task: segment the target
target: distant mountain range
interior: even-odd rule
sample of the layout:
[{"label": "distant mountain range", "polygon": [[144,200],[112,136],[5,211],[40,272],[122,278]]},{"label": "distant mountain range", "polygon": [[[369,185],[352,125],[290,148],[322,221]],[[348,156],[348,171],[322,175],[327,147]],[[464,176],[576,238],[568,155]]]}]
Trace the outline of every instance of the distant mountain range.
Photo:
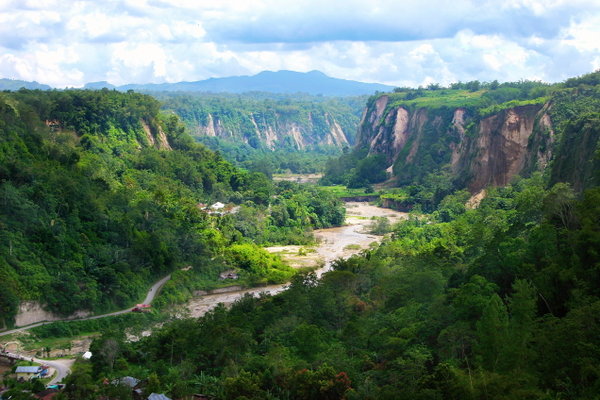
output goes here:
[{"label": "distant mountain range", "polygon": [[0,90],[8,90],[15,91],[21,89],[19,88],[33,89],[48,90],[52,88],[47,85],[39,83],[35,81],[31,82],[19,80],[8,79],[4,78],[0,78]]},{"label": "distant mountain range", "polygon": [[[371,94],[377,91],[384,92],[393,90],[393,86],[374,83],[367,83],[330,77],[319,71],[311,71],[306,73],[282,70],[277,72],[265,71],[252,76],[240,76],[210,79],[192,82],[185,82],[154,84],[131,84],[116,86],[105,81],[88,83],[83,87],[89,89],[116,89],[120,91],[134,90],[140,92],[174,91],[181,92],[211,92],[215,93],[224,92],[233,93],[256,92],[285,93],[305,93],[313,95],[336,96],[351,96]],[[2,79],[0,83],[0,90],[17,90],[21,87],[32,89],[51,89],[46,85],[41,85],[36,82],[30,82]]]}]

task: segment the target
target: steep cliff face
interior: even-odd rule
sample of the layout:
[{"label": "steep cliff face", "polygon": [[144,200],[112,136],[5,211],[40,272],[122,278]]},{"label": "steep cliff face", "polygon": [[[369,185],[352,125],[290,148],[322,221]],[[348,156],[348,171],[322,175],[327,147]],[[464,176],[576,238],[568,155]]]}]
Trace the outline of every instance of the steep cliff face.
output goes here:
[{"label": "steep cliff face", "polygon": [[[534,136],[536,121],[543,119],[549,121],[546,114],[540,114],[542,106],[524,106],[501,111],[497,114],[485,118],[480,121],[475,137],[470,141],[468,150],[461,153],[462,166],[470,175],[468,186],[471,191],[476,192],[489,185],[494,186],[503,186],[509,183],[513,177],[522,173],[528,159],[533,160],[538,158],[538,154],[531,154],[528,144],[530,139]],[[549,151],[539,155],[541,159],[547,160],[550,156]]]},{"label": "steep cliff face", "polygon": [[291,148],[302,150],[322,146],[331,146],[339,148],[352,144],[352,135],[344,130],[335,117],[326,112],[319,115],[311,113],[304,119],[296,119],[276,114],[267,116],[251,113],[241,116],[233,121],[226,115],[221,115],[217,113],[207,113],[204,119],[205,123],[199,123],[192,128],[195,135],[217,137],[234,141],[239,140],[256,148],[263,147],[272,150],[279,148]]},{"label": "steep cliff face", "polygon": [[[163,150],[172,150],[172,149],[166,134],[162,126],[153,119],[150,123],[143,119],[139,119],[139,128],[131,130],[132,135],[121,129],[113,127],[113,133],[121,139],[126,138],[130,140],[139,149],[146,147],[154,147]],[[65,123],[59,120],[45,120],[44,123],[52,132],[61,132],[70,131],[75,135],[79,136],[80,132],[74,131],[65,128]],[[126,137],[131,136],[130,139]]]},{"label": "steep cliff face", "polygon": [[146,134],[147,145],[155,147],[159,149],[168,150],[172,150],[167,137],[162,127],[158,124],[153,124],[152,126],[142,119],[140,122],[145,134]]},{"label": "steep cliff face", "polygon": [[368,148],[369,154],[384,154],[388,164],[388,172],[401,184],[410,182],[443,167],[450,170],[453,176],[472,192],[477,192],[489,185],[496,186],[506,185],[515,175],[528,173],[545,167],[552,155],[553,129],[548,105],[528,105],[505,109],[483,118],[474,111],[463,107],[455,108],[444,107],[436,108],[412,108],[405,106],[390,106],[388,96],[381,96],[366,110],[359,129],[358,145]]}]

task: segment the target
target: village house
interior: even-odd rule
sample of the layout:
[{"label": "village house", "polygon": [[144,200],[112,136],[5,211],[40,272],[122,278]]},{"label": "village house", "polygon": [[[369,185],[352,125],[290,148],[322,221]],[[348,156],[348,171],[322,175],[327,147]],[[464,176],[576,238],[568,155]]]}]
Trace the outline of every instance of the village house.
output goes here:
[{"label": "village house", "polygon": [[163,394],[160,394],[152,393],[148,396],[147,400],[171,400],[170,398]]},{"label": "village house", "polygon": [[38,366],[18,366],[16,369],[15,373],[16,373],[17,380],[22,381],[30,380],[30,379],[34,377],[38,377],[42,370],[42,368]]}]

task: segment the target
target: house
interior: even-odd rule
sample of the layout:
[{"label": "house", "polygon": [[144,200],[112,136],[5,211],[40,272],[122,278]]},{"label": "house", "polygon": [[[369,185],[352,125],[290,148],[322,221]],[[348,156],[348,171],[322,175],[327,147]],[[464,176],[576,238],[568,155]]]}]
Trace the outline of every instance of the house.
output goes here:
[{"label": "house", "polygon": [[92,352],[88,351],[86,351],[82,356],[82,357],[84,360],[88,360],[91,359],[92,355]]},{"label": "house", "polygon": [[17,380],[29,380],[33,377],[38,377],[41,371],[42,371],[41,367],[37,366],[18,366],[16,369],[15,373],[16,373]]},{"label": "house", "polygon": [[148,396],[147,400],[172,400],[166,396],[167,395],[161,394],[152,393]]},{"label": "house", "polygon": [[133,389],[134,388],[140,383],[140,380],[130,376],[124,376],[126,377],[119,378],[112,381],[111,384],[116,385],[124,385],[128,386]]}]

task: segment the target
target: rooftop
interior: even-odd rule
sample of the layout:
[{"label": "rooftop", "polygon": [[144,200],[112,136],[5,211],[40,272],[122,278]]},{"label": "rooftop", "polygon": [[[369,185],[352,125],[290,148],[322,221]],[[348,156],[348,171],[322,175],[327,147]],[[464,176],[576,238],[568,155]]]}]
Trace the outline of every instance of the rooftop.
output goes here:
[{"label": "rooftop", "polygon": [[15,372],[18,373],[31,373],[35,374],[39,372],[40,372],[41,368],[38,366],[18,366]]}]

